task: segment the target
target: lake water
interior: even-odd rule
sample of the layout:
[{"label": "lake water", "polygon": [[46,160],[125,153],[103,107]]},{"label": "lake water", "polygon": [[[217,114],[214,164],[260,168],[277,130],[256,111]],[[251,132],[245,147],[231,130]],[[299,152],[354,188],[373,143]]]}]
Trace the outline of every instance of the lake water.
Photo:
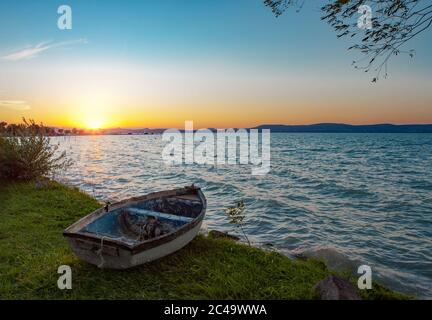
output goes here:
[{"label": "lake water", "polygon": [[273,133],[271,137],[271,172],[264,176],[252,176],[250,165],[223,166],[191,165],[166,166],[160,157],[164,145],[160,135],[148,136],[91,136],[54,138],[76,163],[60,179],[78,187],[101,200],[116,200],[160,190],[169,189],[194,183],[202,188],[208,200],[208,208],[204,228],[233,232],[233,227],[228,222],[222,210],[243,199],[248,207],[245,231],[256,245],[269,247],[289,255],[302,253],[323,258],[332,266],[356,268],[363,263],[372,267],[373,278],[397,290],[423,297],[432,298],[432,134],[335,134]]}]

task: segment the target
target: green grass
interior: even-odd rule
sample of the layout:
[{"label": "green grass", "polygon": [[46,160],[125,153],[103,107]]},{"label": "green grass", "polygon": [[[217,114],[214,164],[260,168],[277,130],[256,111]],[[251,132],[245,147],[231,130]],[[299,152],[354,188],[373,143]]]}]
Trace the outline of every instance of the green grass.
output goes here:
[{"label": "green grass", "polygon": [[[77,190],[54,183],[43,189],[36,189],[32,183],[2,185],[0,189],[0,299],[313,299],[312,287],[331,273],[322,262],[310,260],[304,261],[294,261],[274,252],[267,252],[228,240],[213,239],[209,237],[199,236],[185,248],[174,254],[149,264],[125,271],[102,270],[79,260],[74,256],[62,234],[63,229],[84,215],[89,213],[100,206],[97,201]],[[65,264],[70,265],[73,273],[73,290],[58,290],[57,285],[57,267]],[[392,299],[405,297],[376,285],[374,290],[363,293],[365,299]]]}]

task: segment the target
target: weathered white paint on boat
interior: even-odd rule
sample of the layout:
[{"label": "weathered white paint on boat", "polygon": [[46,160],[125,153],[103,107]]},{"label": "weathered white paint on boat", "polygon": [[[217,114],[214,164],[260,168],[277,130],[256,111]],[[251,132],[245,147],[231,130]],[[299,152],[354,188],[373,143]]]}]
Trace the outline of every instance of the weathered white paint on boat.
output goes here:
[{"label": "weathered white paint on boat", "polygon": [[144,241],[138,244],[132,245],[120,240],[102,236],[80,232],[85,226],[98,219],[108,213],[103,208],[99,209],[76,222],[64,231],[64,235],[68,240],[73,252],[81,259],[102,268],[120,269],[124,269],[147,263],[171,254],[182,248],[195,238],[199,231],[205,215],[206,207],[206,200],[203,194],[199,188],[191,187],[184,188],[154,193],[141,197],[128,199],[112,205],[111,210],[129,206],[135,203],[143,202],[159,198],[168,198],[177,197],[180,199],[187,199],[187,197],[196,197],[202,204],[202,208],[200,213],[188,223],[171,233],[160,237]]}]

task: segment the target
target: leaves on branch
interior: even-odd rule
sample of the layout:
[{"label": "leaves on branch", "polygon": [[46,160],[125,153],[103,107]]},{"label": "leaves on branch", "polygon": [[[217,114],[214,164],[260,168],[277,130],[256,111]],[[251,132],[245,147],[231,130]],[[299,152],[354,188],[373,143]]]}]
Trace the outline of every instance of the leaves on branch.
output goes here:
[{"label": "leaves on branch", "polygon": [[[370,0],[366,2],[362,0],[327,0],[325,5],[321,7],[322,15],[321,19],[333,27],[337,34],[337,38],[348,37],[358,42],[347,49],[356,50],[364,56],[354,62],[355,67],[366,72],[372,70],[377,73],[371,82],[377,82],[380,77],[387,77],[388,73],[387,69],[390,58],[402,54],[407,54],[412,59],[416,51],[402,49],[410,40],[429,28],[432,23],[432,2],[428,0]],[[270,7],[276,16],[280,16],[289,6],[299,6],[301,1],[289,0],[264,0],[264,4]],[[358,18],[362,15],[358,11],[360,6],[367,4],[372,8],[372,29],[360,30],[357,25]]]}]

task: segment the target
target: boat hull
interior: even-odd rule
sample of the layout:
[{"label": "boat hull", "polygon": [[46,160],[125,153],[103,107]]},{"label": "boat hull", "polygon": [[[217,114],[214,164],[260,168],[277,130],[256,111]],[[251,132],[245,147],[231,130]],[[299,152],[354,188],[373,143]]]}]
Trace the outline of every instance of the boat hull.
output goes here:
[{"label": "boat hull", "polygon": [[196,237],[201,227],[202,221],[191,229],[171,241],[150,249],[141,252],[135,253],[127,249],[105,245],[101,242],[102,246],[94,243],[95,242],[88,242],[78,239],[72,238],[68,238],[69,243],[75,255],[81,259],[100,268],[117,269],[127,269],[153,261],[169,255],[179,250],[184,247]]}]

